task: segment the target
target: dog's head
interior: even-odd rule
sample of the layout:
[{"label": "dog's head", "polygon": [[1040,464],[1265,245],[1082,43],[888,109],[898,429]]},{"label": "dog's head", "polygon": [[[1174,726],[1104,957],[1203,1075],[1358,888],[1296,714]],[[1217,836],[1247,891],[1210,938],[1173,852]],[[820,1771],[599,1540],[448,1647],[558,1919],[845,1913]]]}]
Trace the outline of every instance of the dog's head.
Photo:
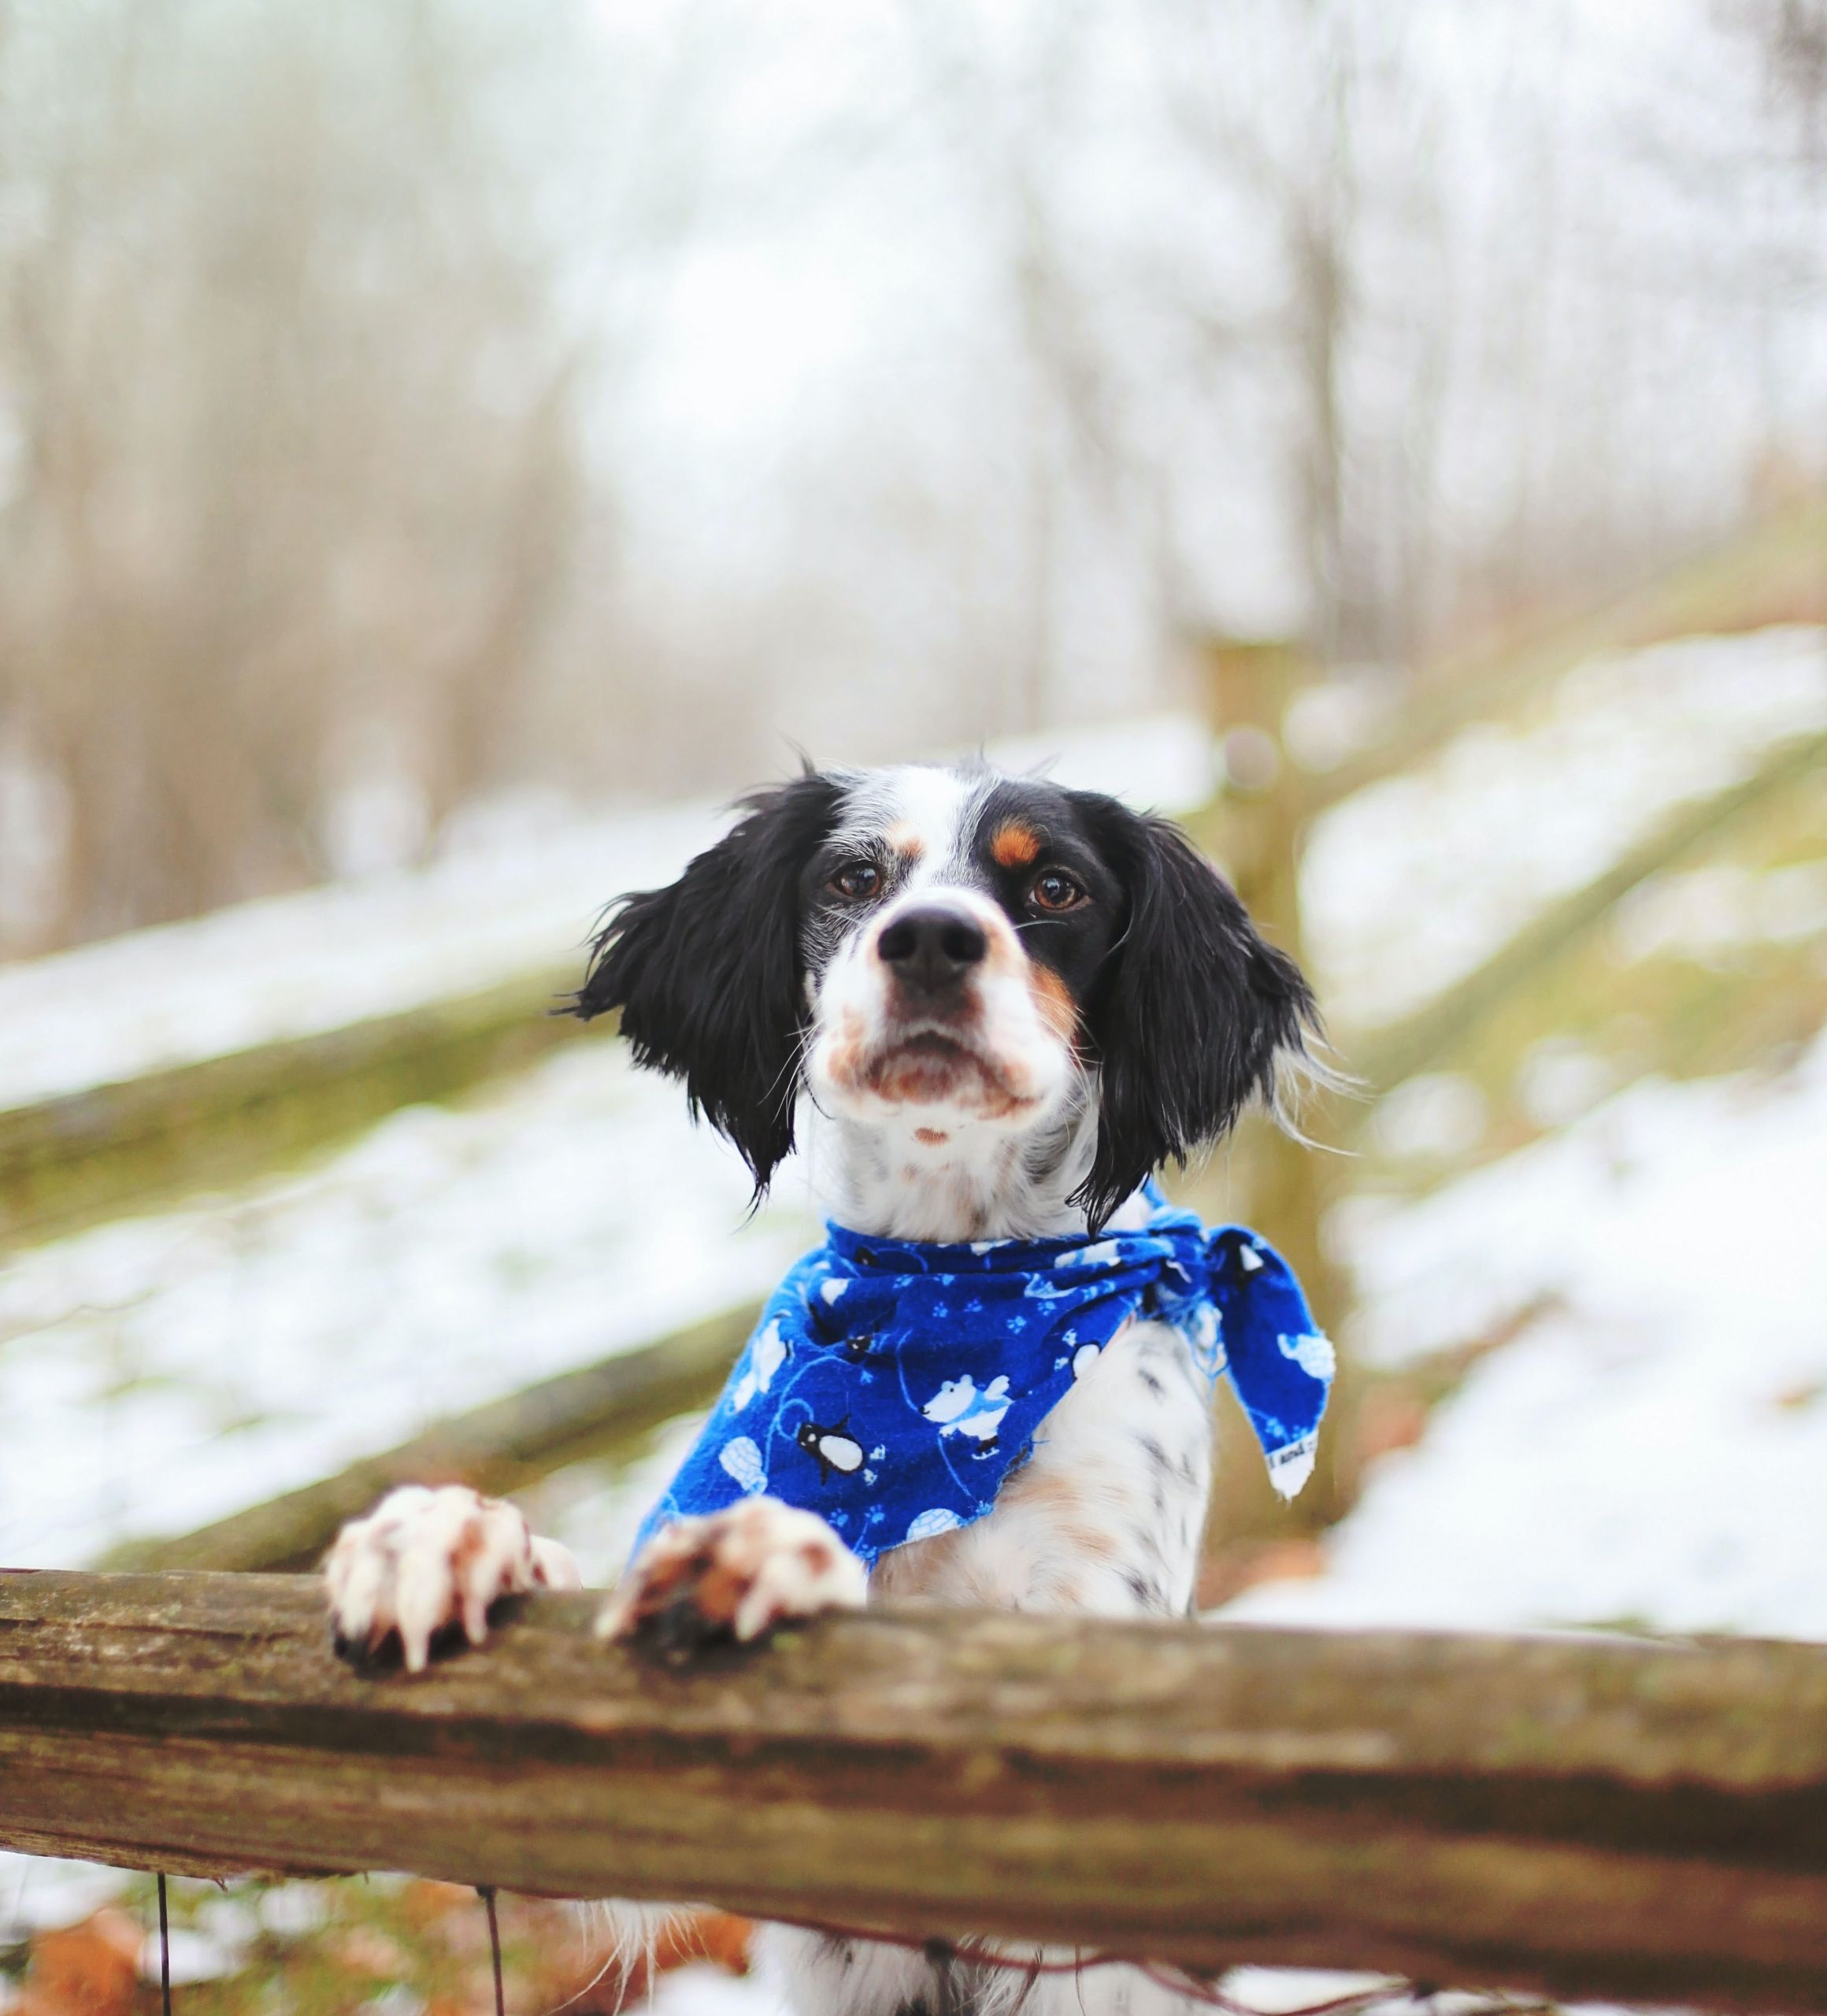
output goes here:
[{"label": "dog's head", "polygon": [[899,1157],[939,1165],[993,1143],[1083,1144],[1073,1198],[1099,1226],[1154,1168],[1221,1136],[1253,1096],[1273,1095],[1280,1063],[1301,1054],[1313,1001],[1298,969],[1256,932],[1236,895],[1175,827],[1099,795],[976,770],[910,767],[874,773],[813,773],[746,801],[739,822],[669,888],[622,899],[601,933],[575,1011],[587,1017],[617,1009],[638,1061],[683,1079],[690,1100],[744,1155],[760,1191],[794,1144],[795,1104],[803,1091],[821,1113],[891,1136]]}]

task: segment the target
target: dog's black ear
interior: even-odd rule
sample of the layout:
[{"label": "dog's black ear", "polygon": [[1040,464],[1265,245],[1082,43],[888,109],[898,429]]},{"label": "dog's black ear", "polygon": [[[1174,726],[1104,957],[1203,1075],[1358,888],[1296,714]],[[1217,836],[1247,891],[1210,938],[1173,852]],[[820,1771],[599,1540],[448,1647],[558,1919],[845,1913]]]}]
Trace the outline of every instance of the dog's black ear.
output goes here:
[{"label": "dog's black ear", "polygon": [[1295,962],[1261,937],[1236,893],[1174,824],[1138,815],[1115,801],[1086,794],[1080,799],[1100,851],[1121,880],[1128,897],[1127,922],[1093,992],[1088,1023],[1100,1071],[1099,1127],[1093,1167],[1076,1196],[1095,1228],[1154,1170],[1223,1136],[1254,1097],[1273,1099],[1280,1060],[1306,1054],[1305,1032],[1317,1026],[1312,995]]},{"label": "dog's black ear", "polygon": [[758,1198],[793,1146],[803,1004],[797,887],[804,869],[829,830],[843,787],[833,777],[813,773],[743,801],[744,815],[723,839],[695,858],[672,886],[621,898],[595,940],[586,981],[569,1007],[585,1020],[617,1009],[636,1062],[683,1080],[694,1117],[701,1114],[736,1147],[754,1175]]}]

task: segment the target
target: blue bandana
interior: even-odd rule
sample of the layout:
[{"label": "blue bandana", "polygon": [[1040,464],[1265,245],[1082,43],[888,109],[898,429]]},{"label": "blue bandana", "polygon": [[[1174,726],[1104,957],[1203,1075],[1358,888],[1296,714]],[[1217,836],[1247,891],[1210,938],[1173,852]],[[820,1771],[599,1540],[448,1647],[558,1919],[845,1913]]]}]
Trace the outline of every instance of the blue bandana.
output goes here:
[{"label": "blue bandana", "polygon": [[1027,1455],[1041,1422],[1126,1321],[1140,1314],[1176,1328],[1210,1379],[1227,1371],[1264,1451],[1275,1488],[1292,1498],[1309,1477],[1333,1369],[1332,1347],[1316,1331],[1297,1280],[1281,1258],[1250,1230],[1232,1226],[1208,1234],[1195,1214],[1172,1208],[1151,1183],[1145,1229],[1051,1239],[945,1245],[869,1237],[831,1224],[827,1242],[795,1264],[771,1299],[698,1441],[636,1543],[677,1518],[710,1513],[758,1492],[820,1514],[866,1563],[888,1549],[963,1525],[989,1513],[1003,1477]]}]

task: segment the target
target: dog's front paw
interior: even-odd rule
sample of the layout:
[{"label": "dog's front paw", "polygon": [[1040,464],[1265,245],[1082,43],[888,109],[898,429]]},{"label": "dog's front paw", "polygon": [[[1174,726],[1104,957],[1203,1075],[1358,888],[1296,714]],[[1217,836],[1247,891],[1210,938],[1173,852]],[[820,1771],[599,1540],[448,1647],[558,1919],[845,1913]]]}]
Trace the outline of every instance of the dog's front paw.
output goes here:
[{"label": "dog's front paw", "polygon": [[326,1559],[323,1570],[338,1648],[372,1653],[397,1632],[408,1670],[417,1673],[427,1666],[434,1636],[459,1622],[470,1643],[480,1644],[487,1633],[488,1607],[501,1597],[539,1588],[576,1589],[582,1581],[573,1556],[561,1543],[535,1536],[517,1506],[455,1484],[436,1488],[406,1485],[391,1492],[369,1515],[345,1525]]},{"label": "dog's front paw", "polygon": [[865,1566],[821,1518],[765,1496],[756,1496],[714,1514],[680,1520],[657,1532],[632,1565],[598,1615],[596,1629],[602,1637],[631,1635],[651,1625],[670,1643],[687,1644],[721,1637],[751,1641],[783,1621],[864,1605],[868,1581]]}]

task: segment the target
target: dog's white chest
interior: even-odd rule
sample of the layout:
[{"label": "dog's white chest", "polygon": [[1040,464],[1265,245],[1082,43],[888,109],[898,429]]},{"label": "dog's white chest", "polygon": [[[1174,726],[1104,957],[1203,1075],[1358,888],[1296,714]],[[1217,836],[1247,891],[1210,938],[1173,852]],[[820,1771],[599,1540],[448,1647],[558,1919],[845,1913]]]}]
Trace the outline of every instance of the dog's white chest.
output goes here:
[{"label": "dog's white chest", "polygon": [[1034,1610],[1072,1610],[1109,1616],[1184,1615],[1191,1606],[1211,1475],[1212,1421],[1209,1386],[1180,1335],[1163,1324],[1132,1322],[1097,1353],[1036,1432],[1031,1458],[1005,1479],[993,1511],[967,1527],[890,1551],[876,1565],[871,1587],[884,1596],[918,1595],[944,1601]]}]

